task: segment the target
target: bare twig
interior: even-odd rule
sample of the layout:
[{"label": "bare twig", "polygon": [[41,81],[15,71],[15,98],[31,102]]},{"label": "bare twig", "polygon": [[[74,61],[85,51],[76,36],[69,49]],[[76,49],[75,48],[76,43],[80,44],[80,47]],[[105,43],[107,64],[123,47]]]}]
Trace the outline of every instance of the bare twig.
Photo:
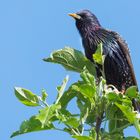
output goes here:
[{"label": "bare twig", "polygon": [[95,128],[97,136],[96,135],[96,140],[99,140],[99,133],[102,121],[103,117],[103,112],[100,117],[99,115],[96,119],[96,128]]}]

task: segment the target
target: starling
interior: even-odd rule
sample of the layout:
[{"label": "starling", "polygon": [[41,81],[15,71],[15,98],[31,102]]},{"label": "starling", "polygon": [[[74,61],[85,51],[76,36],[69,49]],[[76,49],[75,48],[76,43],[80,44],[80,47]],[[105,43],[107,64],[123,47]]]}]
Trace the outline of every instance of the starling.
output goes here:
[{"label": "starling", "polygon": [[[109,84],[113,85],[120,91],[125,91],[128,87],[133,86],[137,86],[137,84],[131,60],[128,47],[125,41],[121,38],[119,34],[113,31],[108,30],[102,27],[98,20],[96,16],[88,10],[83,10],[81,11],[76,13],[70,14],[68,14],[74,18],[76,22],[76,26],[80,34],[82,39],[82,43],[84,48],[86,57],[91,61],[94,62],[93,58],[93,54],[94,54],[99,44],[102,43],[103,47],[103,55],[105,55],[104,66],[104,72],[107,84]],[[102,66],[98,65],[97,70],[97,76],[100,77],[101,75],[101,67]],[[136,105],[134,105],[134,108],[137,108]]]}]

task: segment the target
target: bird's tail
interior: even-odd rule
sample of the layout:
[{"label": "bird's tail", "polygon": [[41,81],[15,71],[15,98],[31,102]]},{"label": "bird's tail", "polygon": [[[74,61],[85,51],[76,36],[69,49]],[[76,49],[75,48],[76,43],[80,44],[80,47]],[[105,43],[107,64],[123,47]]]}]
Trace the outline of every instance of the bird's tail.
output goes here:
[{"label": "bird's tail", "polygon": [[138,111],[140,114],[140,104],[136,99],[132,99],[132,103],[135,111]]}]

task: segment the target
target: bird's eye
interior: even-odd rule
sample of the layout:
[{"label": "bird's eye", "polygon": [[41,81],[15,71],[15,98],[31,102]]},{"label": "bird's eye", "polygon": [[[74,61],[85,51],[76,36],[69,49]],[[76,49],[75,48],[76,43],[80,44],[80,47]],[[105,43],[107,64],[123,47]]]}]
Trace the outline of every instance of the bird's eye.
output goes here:
[{"label": "bird's eye", "polygon": [[78,15],[82,18],[85,18],[85,15],[80,14]]},{"label": "bird's eye", "polygon": [[86,19],[87,17],[87,15],[85,14],[79,14],[81,18],[82,19]]}]

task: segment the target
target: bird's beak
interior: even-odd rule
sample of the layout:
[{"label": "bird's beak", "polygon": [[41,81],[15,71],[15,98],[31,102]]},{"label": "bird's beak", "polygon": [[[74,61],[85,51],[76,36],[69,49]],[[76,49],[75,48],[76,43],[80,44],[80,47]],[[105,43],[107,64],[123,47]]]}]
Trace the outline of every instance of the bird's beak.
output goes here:
[{"label": "bird's beak", "polygon": [[69,13],[71,14],[67,14],[75,19],[81,19],[81,15],[80,17],[79,15],[75,13]]}]

